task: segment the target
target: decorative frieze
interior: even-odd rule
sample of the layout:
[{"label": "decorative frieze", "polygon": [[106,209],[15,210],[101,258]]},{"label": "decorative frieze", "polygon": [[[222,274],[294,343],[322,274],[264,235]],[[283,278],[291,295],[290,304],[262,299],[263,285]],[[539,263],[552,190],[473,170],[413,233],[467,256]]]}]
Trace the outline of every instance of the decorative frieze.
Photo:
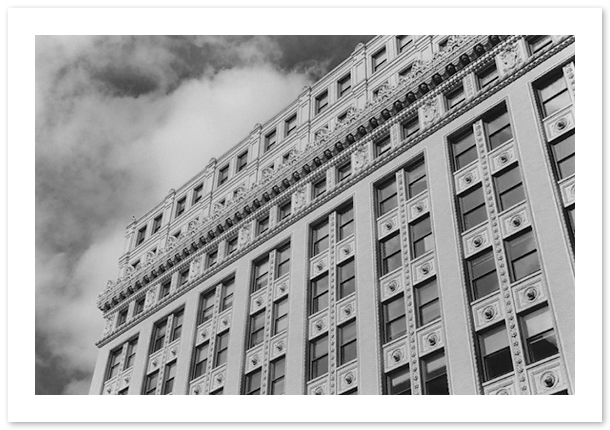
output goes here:
[{"label": "decorative frieze", "polygon": [[353,174],[356,175],[366,168],[370,163],[373,157],[372,154],[372,145],[370,141],[358,144],[358,146],[351,156],[351,162]]},{"label": "decorative frieze", "polygon": [[230,328],[231,322],[231,309],[230,309],[220,314],[217,318],[217,333],[220,333]]},{"label": "decorative frieze", "polygon": [[273,300],[276,300],[288,294],[290,287],[290,276],[288,275],[276,280],[273,284]]},{"label": "decorative frieze", "polygon": [[210,376],[209,392],[212,392],[223,387],[226,381],[226,364],[221,366],[220,366],[213,370]]}]

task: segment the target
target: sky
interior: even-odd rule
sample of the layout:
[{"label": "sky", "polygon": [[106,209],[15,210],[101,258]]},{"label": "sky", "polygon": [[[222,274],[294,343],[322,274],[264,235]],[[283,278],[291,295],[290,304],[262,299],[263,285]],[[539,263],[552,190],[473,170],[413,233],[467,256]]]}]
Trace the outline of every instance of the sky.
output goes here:
[{"label": "sky", "polygon": [[218,157],[249,134],[256,123],[263,123],[296,99],[305,86],[313,83],[350,55],[358,43],[367,41],[373,36],[36,36],[36,193],[36,334],[36,394],[87,394],[97,356],[96,342],[101,336],[103,325],[102,313],[96,308],[96,299],[108,280],[118,277],[118,260],[123,250],[125,229],[133,216],[139,217],[165,198],[170,188],[177,188],[205,167],[211,157]]}]

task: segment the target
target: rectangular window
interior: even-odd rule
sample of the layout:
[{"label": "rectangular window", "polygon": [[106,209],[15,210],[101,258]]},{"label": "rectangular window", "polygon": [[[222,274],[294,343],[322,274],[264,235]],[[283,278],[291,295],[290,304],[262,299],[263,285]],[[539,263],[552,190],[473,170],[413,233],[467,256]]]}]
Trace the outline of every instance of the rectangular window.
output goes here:
[{"label": "rectangular window", "polygon": [[465,92],[462,84],[457,87],[453,89],[445,95],[446,100],[447,104],[447,109],[451,109],[460,105],[464,103],[466,98]]},{"label": "rectangular window", "polygon": [[211,319],[213,315],[215,294],[215,289],[209,292],[200,296],[199,309],[197,324],[199,325]]},{"label": "rectangular window", "polygon": [[246,376],[246,395],[261,395],[261,378],[262,370],[259,369]]},{"label": "rectangular window", "polygon": [[165,319],[155,324],[153,332],[153,338],[151,354],[161,349],[164,345],[167,326],[167,317]]},{"label": "rectangular window", "polygon": [[185,212],[186,206],[186,197],[184,197],[179,200],[178,201],[176,206],[175,217],[176,218],[183,214]]},{"label": "rectangular window", "polygon": [[289,118],[285,121],[285,136],[287,137],[291,135],[297,128],[297,115],[295,114]]},{"label": "rectangular window", "polygon": [[222,312],[232,307],[234,290],[235,290],[235,280],[236,279],[232,278],[222,283],[222,297],[221,301],[220,312]]},{"label": "rectangular window", "polygon": [[399,232],[396,232],[391,236],[380,241],[381,265],[381,276],[391,272],[402,266],[401,247]]},{"label": "rectangular window", "polygon": [[391,372],[386,375],[386,393],[383,394],[394,395],[411,395],[411,385],[409,365],[405,365]]},{"label": "rectangular window", "polygon": [[144,388],[144,394],[147,395],[155,395],[156,393],[156,388],[158,380],[159,373],[159,369],[153,373],[147,376]]},{"label": "rectangular window", "polygon": [[145,303],[145,297],[144,297],[137,300],[136,300],[134,308],[134,314],[133,312],[134,318],[137,314],[138,315],[143,312]]},{"label": "rectangular window", "polygon": [[575,173],[575,134],[573,131],[572,133],[565,135],[551,144],[551,152],[554,163],[559,179],[563,179],[568,177]]},{"label": "rectangular window", "polygon": [[448,38],[445,38],[445,39],[438,43],[438,52],[443,52],[447,49],[448,45]]},{"label": "rectangular window", "polygon": [[427,395],[448,395],[449,393],[447,379],[446,363],[445,361],[444,350],[424,358],[422,365],[423,370],[424,394]]},{"label": "rectangular window", "polygon": [[495,62],[485,68],[476,75],[478,83],[479,89],[483,89],[493,84],[498,81],[499,77],[497,68]]},{"label": "rectangular window", "polygon": [[271,395],[281,395],[285,394],[285,388],[284,384],[285,376],[285,358],[281,358],[271,362],[271,369],[270,392]]},{"label": "rectangular window", "polygon": [[120,367],[120,361],[122,353],[122,346],[110,352],[105,382],[113,378],[118,375]]},{"label": "rectangular window", "polygon": [[338,328],[339,348],[339,365],[342,365],[351,361],[357,358],[357,338],[356,321],[354,320]]},{"label": "rectangular window", "polygon": [[397,42],[398,52],[401,53],[405,52],[410,45],[412,45],[413,41],[413,36],[407,35],[398,35],[400,36],[396,36]]},{"label": "rectangular window", "polygon": [[164,374],[163,391],[163,395],[172,394],[173,390],[174,382],[176,371],[176,359],[173,362],[166,365]]},{"label": "rectangular window", "polygon": [[289,201],[279,207],[279,219],[280,221],[290,216],[291,214],[291,201]]},{"label": "rectangular window", "polygon": [[338,298],[339,300],[355,292],[356,283],[355,278],[355,266],[354,259],[351,260],[338,266]]},{"label": "rectangular window", "polygon": [[354,220],[353,207],[350,203],[350,205],[340,210],[338,214],[338,240],[340,241],[348,237],[353,234],[354,228]]},{"label": "rectangular window", "polygon": [[224,388],[221,388],[212,392],[210,392],[210,395],[224,395]]},{"label": "rectangular window", "polygon": [[277,279],[290,272],[290,263],[291,251],[290,244],[287,244],[277,250],[276,259],[276,263],[277,267],[276,272],[276,279]]},{"label": "rectangular window", "polygon": [[265,143],[264,152],[268,152],[269,151],[273,148],[275,147],[277,141],[276,130],[273,130],[273,131],[266,135],[265,138]]},{"label": "rectangular window", "polygon": [[218,185],[219,186],[227,182],[229,178],[229,165],[227,165],[220,169],[219,168],[219,172]]},{"label": "rectangular window", "polygon": [[494,183],[497,194],[500,211],[505,210],[525,200],[524,190],[518,165],[515,164],[514,166],[506,170],[496,177],[494,177]]},{"label": "rectangular window", "polygon": [[257,223],[257,235],[260,235],[268,231],[269,227],[269,218],[267,215],[266,217],[259,219]]},{"label": "rectangular window", "polygon": [[323,178],[323,179],[319,181],[313,185],[313,197],[316,198],[320,196],[326,192],[326,178]]},{"label": "rectangular window", "polygon": [[162,284],[160,289],[159,300],[162,299],[170,294],[171,282],[171,278],[167,280]]},{"label": "rectangular window", "polygon": [[392,149],[391,140],[390,136],[389,135],[375,143],[375,157],[379,157],[390,151]]},{"label": "rectangular window", "polygon": [[417,258],[420,256],[433,249],[434,243],[431,228],[430,217],[426,215],[426,217],[410,225],[410,233],[412,244],[412,248],[413,258]]},{"label": "rectangular window", "polygon": [[529,230],[510,240],[506,241],[506,245],[507,257],[510,263],[511,282],[515,282],[539,270],[540,268],[535,241],[532,230]]},{"label": "rectangular window", "polygon": [[415,294],[417,313],[417,318],[418,328],[440,318],[440,305],[437,281],[436,279],[428,282],[415,288]]},{"label": "rectangular window", "polygon": [[126,323],[128,314],[128,309],[123,309],[125,310],[120,311],[117,318],[117,327],[119,327]]},{"label": "rectangular window", "polygon": [[225,333],[218,335],[216,341],[216,352],[214,362],[216,367],[220,366],[226,363],[229,338],[229,333],[225,331]]},{"label": "rectangular window", "polygon": [[403,69],[398,73],[400,79],[401,78],[405,78],[409,75],[411,74],[413,66],[412,65],[409,65]]},{"label": "rectangular window", "polygon": [[125,361],[124,370],[126,370],[132,367],[134,363],[135,359],[136,352],[137,348],[138,340],[136,337],[136,339],[132,339],[128,344],[127,346],[126,357]]},{"label": "rectangular window", "polygon": [[326,110],[328,106],[329,102],[328,95],[328,91],[324,91],[324,92],[318,95],[315,100],[316,114],[319,114]]},{"label": "rectangular window", "polygon": [[396,339],[397,339],[407,333],[405,304],[403,295],[399,294],[383,305],[383,315],[384,343],[387,343]]},{"label": "rectangular window", "polygon": [[495,112],[489,117],[484,119],[484,124],[490,151],[500,146],[509,141],[513,138],[509,115],[504,104],[501,109]]},{"label": "rectangular window", "polygon": [[187,268],[180,273],[179,282],[180,287],[181,287],[187,284],[189,279],[189,268]]},{"label": "rectangular window", "polygon": [[254,273],[254,280],[252,292],[258,291],[262,288],[267,286],[268,280],[269,261],[268,257],[267,257],[255,264]]},{"label": "rectangular window", "polygon": [[477,153],[474,135],[471,126],[466,132],[451,140],[454,172],[464,167],[477,159]]},{"label": "rectangular window", "polygon": [[137,236],[136,245],[137,246],[144,242],[146,237],[146,229],[147,231],[146,225],[138,230]]},{"label": "rectangular window", "polygon": [[227,240],[226,252],[227,257],[228,256],[234,253],[237,249],[238,238],[236,237],[232,238]]},{"label": "rectangular window", "polygon": [[407,184],[408,198],[411,198],[421,193],[427,189],[427,180],[426,175],[425,164],[423,160],[422,160],[411,166],[405,169],[407,177]]},{"label": "rectangular window", "polygon": [[238,156],[237,159],[237,164],[236,169],[238,173],[245,169],[247,165],[248,161],[248,151],[245,151],[245,152]]},{"label": "rectangular window", "polygon": [[351,88],[351,73],[350,75],[349,73],[339,80],[337,86],[338,86],[338,90],[339,98],[346,94]]},{"label": "rectangular window", "polygon": [[196,347],[194,352],[193,359],[191,378],[193,380],[201,376],[206,372],[207,368],[208,357],[209,351],[209,341]]},{"label": "rectangular window", "polygon": [[530,312],[520,317],[522,332],[526,340],[526,356],[528,364],[533,363],[554,355],[558,353],[558,347],[551,316],[548,306],[545,306]]},{"label": "rectangular window", "polygon": [[472,298],[474,300],[484,297],[499,289],[499,283],[497,275],[494,257],[492,248],[478,256],[468,261],[468,272],[469,282]]},{"label": "rectangular window", "polygon": [[482,186],[476,186],[458,198],[458,203],[461,223],[460,223],[462,231],[468,230],[487,220],[487,214],[483,190]]},{"label": "rectangular window", "polygon": [[374,73],[384,67],[387,63],[387,52],[385,48],[386,47],[384,47],[372,55],[372,67]]},{"label": "rectangular window", "polygon": [[337,182],[341,182],[347,179],[351,176],[351,161],[348,161],[348,162],[342,165],[337,168]]},{"label": "rectangular window", "polygon": [[213,267],[217,264],[218,258],[218,251],[217,249],[208,253],[207,258],[206,265],[206,269],[208,269]]},{"label": "rectangular window", "polygon": [[568,226],[570,230],[573,239],[575,236],[575,205],[570,206],[572,207],[566,209],[566,211],[568,219]]},{"label": "rectangular window", "polygon": [[543,116],[547,117],[567,106],[572,102],[568,90],[566,81],[560,68],[555,71],[550,73],[542,82],[537,85],[537,93],[539,102],[542,109]]},{"label": "rectangular window", "polygon": [[117,395],[127,395],[128,393],[129,387],[126,387],[122,389],[117,392]]},{"label": "rectangular window", "polygon": [[513,366],[507,333],[505,324],[503,322],[501,325],[487,329],[478,335],[480,354],[482,358],[482,364],[484,376],[484,381],[488,381],[513,371]]},{"label": "rectangular window", "polygon": [[406,121],[401,124],[402,128],[402,139],[406,139],[416,134],[419,130],[419,119],[417,115],[416,115],[406,120]]},{"label": "rectangular window", "polygon": [[328,249],[329,245],[329,223],[327,218],[325,221],[312,228],[312,257],[317,255]]},{"label": "rectangular window", "polygon": [[273,335],[277,334],[287,329],[288,325],[288,299],[289,298],[285,297],[274,304],[273,314],[274,316],[273,331]]},{"label": "rectangular window", "polygon": [[310,295],[311,299],[310,315],[314,314],[328,307],[329,295],[329,279],[327,274],[315,280],[311,281],[310,287],[311,289]]},{"label": "rectangular window", "polygon": [[180,338],[181,336],[182,327],[184,318],[184,311],[180,310],[173,315],[172,328],[173,326],[170,342],[172,342]]},{"label": "rectangular window", "polygon": [[248,348],[251,348],[263,342],[264,335],[264,331],[265,313],[266,312],[262,311],[250,317],[250,332],[249,337]]},{"label": "rectangular window", "polygon": [[152,234],[154,234],[160,230],[162,223],[162,219],[163,215],[161,214],[154,218],[152,229]]},{"label": "rectangular window", "polygon": [[377,207],[378,217],[383,215],[387,213],[398,206],[397,191],[396,182],[396,178],[393,174],[392,177],[387,180],[376,187],[376,193]]},{"label": "rectangular window", "polygon": [[550,35],[537,35],[539,36],[534,36],[528,39],[528,43],[531,56],[532,55],[542,50],[548,46],[552,44],[552,39]]},{"label": "rectangular window", "polygon": [[199,202],[203,197],[203,184],[201,184],[194,188],[193,194],[192,205],[193,205]]},{"label": "rectangular window", "polygon": [[328,372],[328,336],[326,335],[310,342],[309,361],[309,381]]}]

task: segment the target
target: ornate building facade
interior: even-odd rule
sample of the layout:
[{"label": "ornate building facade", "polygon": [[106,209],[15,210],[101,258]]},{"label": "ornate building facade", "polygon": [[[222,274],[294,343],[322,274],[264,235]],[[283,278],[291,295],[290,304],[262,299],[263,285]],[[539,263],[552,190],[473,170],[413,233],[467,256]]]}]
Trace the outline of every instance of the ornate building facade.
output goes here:
[{"label": "ornate building facade", "polygon": [[127,227],[124,252],[119,261],[119,279],[110,281],[97,302],[106,322],[90,394],[327,394],[573,394],[575,373],[574,281],[575,189],[575,40],[569,36],[379,36],[356,48],[353,54],[265,124],[258,124],[246,138]]}]

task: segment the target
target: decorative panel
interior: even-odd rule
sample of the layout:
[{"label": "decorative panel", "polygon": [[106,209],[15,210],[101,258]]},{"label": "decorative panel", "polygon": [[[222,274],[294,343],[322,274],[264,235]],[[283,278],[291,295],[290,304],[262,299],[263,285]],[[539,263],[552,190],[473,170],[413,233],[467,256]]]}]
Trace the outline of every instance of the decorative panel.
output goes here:
[{"label": "decorative panel", "polygon": [[522,230],[531,225],[531,221],[527,209],[526,203],[524,201],[523,203],[500,215],[499,220],[503,238],[505,238],[514,234]]},{"label": "decorative panel", "polygon": [[327,376],[324,376],[316,380],[315,380],[308,385],[307,392],[308,395],[329,395],[328,380]]},{"label": "decorative panel", "polygon": [[103,391],[103,395],[111,395],[115,394],[116,390],[117,380],[118,379],[114,378],[105,383]]},{"label": "decorative panel", "polygon": [[544,394],[550,394],[567,388],[567,379],[564,371],[558,358],[549,361],[547,361],[528,369],[528,376],[533,393],[537,395]]},{"label": "decorative panel", "polygon": [[454,177],[455,181],[456,194],[459,194],[473,186],[477,184],[481,181],[481,175],[478,160],[477,162],[470,164],[457,172],[456,172]]},{"label": "decorative panel", "polygon": [[309,339],[312,339],[328,331],[329,322],[328,321],[328,309],[325,310],[313,315],[309,318]]},{"label": "decorative panel", "polygon": [[159,369],[162,365],[164,361],[165,348],[161,349],[150,356],[148,362],[148,367],[146,373],[147,374]]},{"label": "decorative panel", "polygon": [[220,333],[225,330],[229,328],[231,323],[231,309],[229,309],[218,316],[217,323],[217,333]]},{"label": "decorative panel", "polygon": [[336,249],[336,260],[338,264],[339,264],[353,256],[355,251],[355,241],[353,236],[337,244]]},{"label": "decorative panel", "polygon": [[384,237],[397,230],[399,226],[398,217],[398,209],[394,209],[377,220],[377,231],[378,239],[383,239]]},{"label": "decorative panel", "polygon": [[429,252],[416,260],[412,263],[412,273],[413,285],[417,284],[434,276],[436,272],[435,268],[435,264],[434,251]]},{"label": "decorative panel", "polygon": [[195,345],[198,345],[204,342],[209,340],[212,332],[212,323],[213,322],[209,321],[207,323],[197,328],[197,332],[195,341]]},{"label": "decorative panel", "polygon": [[121,390],[129,386],[129,384],[131,380],[131,374],[132,370],[131,369],[127,371],[122,373],[119,379],[118,384],[118,390]]},{"label": "decorative panel", "polygon": [[567,178],[559,183],[560,189],[564,207],[570,206],[575,203],[575,176],[570,176],[572,177]]},{"label": "decorative panel", "polygon": [[167,362],[169,362],[177,357],[179,351],[179,347],[180,339],[177,339],[167,346],[167,354],[165,360]]},{"label": "decorative panel", "polygon": [[263,360],[263,346],[264,345],[260,344],[246,352],[246,356],[245,365],[246,368],[245,373],[248,373],[253,370],[262,366]]},{"label": "decorative panel", "polygon": [[204,387],[206,386],[207,382],[206,378],[208,377],[205,374],[191,382],[189,392],[189,394],[194,395],[200,395],[204,394]]},{"label": "decorative panel", "polygon": [[408,350],[408,339],[405,337],[395,341],[390,344],[386,345],[383,349],[384,365],[384,372],[387,372],[393,369],[409,363]]},{"label": "decorative panel", "polygon": [[548,141],[551,141],[575,128],[575,118],[574,105],[572,104],[554,113],[543,121],[544,125],[544,128]]},{"label": "decorative panel", "polygon": [[517,391],[515,383],[514,377],[511,373],[511,375],[501,380],[493,382],[487,385],[484,385],[484,395],[516,395]]},{"label": "decorative panel", "polygon": [[431,352],[443,347],[444,343],[442,332],[442,325],[440,319],[437,322],[418,331],[418,338],[419,350],[421,357]]},{"label": "decorative panel", "polygon": [[502,80],[520,67],[524,63],[526,56],[526,48],[523,39],[518,39],[512,41],[504,46],[503,48],[496,57],[496,63],[499,74],[499,78]]},{"label": "decorative panel", "polygon": [[403,291],[404,290],[403,277],[400,271],[397,272],[395,271],[386,276],[380,280],[382,302],[389,298]]},{"label": "decorative panel", "polygon": [[213,370],[210,376],[210,392],[214,391],[224,386],[226,378],[226,364]]},{"label": "decorative panel", "polygon": [[275,281],[273,287],[273,296],[274,300],[286,295],[289,291],[290,287],[290,276],[288,273],[287,275]]},{"label": "decorative panel", "polygon": [[356,387],[358,384],[358,362],[357,361],[350,363],[343,367],[338,369],[337,372],[338,387],[337,391],[339,395],[341,393]]},{"label": "decorative panel", "polygon": [[409,222],[410,222],[429,212],[429,204],[428,193],[426,192],[421,194],[410,200],[407,204],[407,208],[408,218]]},{"label": "decorative panel", "polygon": [[466,259],[467,258],[484,249],[491,245],[490,237],[491,236],[488,223],[485,224],[476,229],[469,232],[463,236],[463,246]]},{"label": "decorative panel", "polygon": [[472,306],[472,311],[474,318],[475,330],[479,330],[504,319],[504,312],[500,302],[500,292],[491,296],[482,301],[478,302]]},{"label": "decorative panel", "polygon": [[517,161],[517,157],[513,139],[509,141],[509,142],[497,148],[489,154],[490,168],[492,175],[499,171],[509,166]]},{"label": "decorative panel", "polygon": [[312,279],[323,273],[327,271],[329,266],[328,260],[329,256],[329,252],[328,250],[312,258],[310,264],[310,275]]},{"label": "decorative panel", "polygon": [[357,312],[356,303],[356,296],[353,294],[348,297],[340,302],[336,304],[337,312],[337,325],[340,325],[346,321],[350,319],[355,318]]},{"label": "decorative panel", "polygon": [[543,302],[547,299],[547,295],[544,286],[543,288],[542,276],[538,275],[533,279],[529,279],[513,287],[515,298],[517,313]]},{"label": "decorative panel", "polygon": [[251,296],[250,310],[250,314],[254,314],[265,307],[266,303],[267,288],[262,288]]},{"label": "decorative panel", "polygon": [[363,143],[358,145],[358,146],[351,156],[351,163],[354,177],[368,166],[373,157],[372,154],[372,141],[368,141]]},{"label": "decorative panel", "polygon": [[292,213],[296,213],[303,209],[307,207],[310,202],[311,190],[311,184],[305,184],[296,189],[292,196]]},{"label": "decorative panel", "polygon": [[285,354],[287,345],[287,336],[286,331],[275,336],[270,342],[270,360],[273,360],[282,355]]}]

